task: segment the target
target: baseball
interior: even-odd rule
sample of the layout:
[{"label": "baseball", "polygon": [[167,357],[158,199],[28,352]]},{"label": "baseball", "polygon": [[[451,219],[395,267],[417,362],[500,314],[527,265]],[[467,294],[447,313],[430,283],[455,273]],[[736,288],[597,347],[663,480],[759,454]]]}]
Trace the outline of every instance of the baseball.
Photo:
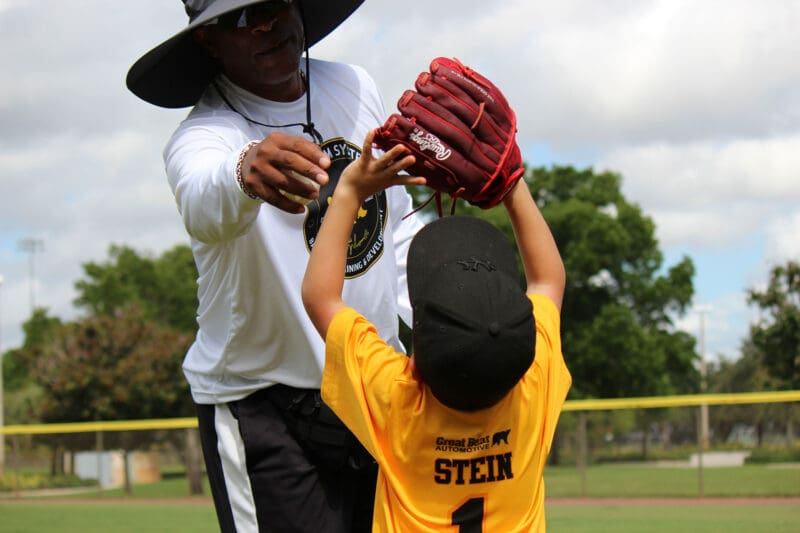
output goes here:
[{"label": "baseball", "polygon": [[[317,182],[307,177],[300,174],[293,170],[289,170],[287,175],[297,180],[310,185],[319,190],[320,186]],[[278,188],[278,192],[287,198],[295,202],[306,205],[311,201],[310,199],[288,192],[282,189]]]}]

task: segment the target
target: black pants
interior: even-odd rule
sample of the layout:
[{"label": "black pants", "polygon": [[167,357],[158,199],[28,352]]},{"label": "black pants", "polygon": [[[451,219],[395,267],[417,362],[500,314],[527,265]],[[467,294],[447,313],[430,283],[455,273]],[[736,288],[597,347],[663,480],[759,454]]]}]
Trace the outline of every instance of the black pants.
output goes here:
[{"label": "black pants", "polygon": [[205,461],[221,531],[227,533],[254,531],[273,533],[290,532],[327,533],[358,533],[371,531],[377,466],[374,461],[320,398],[318,390],[298,389],[277,385],[224,405],[196,405]]}]

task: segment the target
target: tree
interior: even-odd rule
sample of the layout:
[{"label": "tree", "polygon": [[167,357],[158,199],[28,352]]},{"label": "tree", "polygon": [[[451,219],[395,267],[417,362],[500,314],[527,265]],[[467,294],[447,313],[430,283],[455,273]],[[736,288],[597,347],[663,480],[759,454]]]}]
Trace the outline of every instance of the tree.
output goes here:
[{"label": "tree", "polygon": [[83,265],[85,277],[74,284],[80,295],[73,301],[76,305],[87,310],[91,316],[112,316],[120,308],[130,304],[139,306],[147,319],[170,326],[183,333],[192,333],[196,331],[197,280],[198,274],[190,248],[184,245],[177,246],[155,259],[141,255],[129,247],[113,245],[109,249],[110,261],[103,263],[88,262]]},{"label": "tree", "polygon": [[155,268],[160,294],[157,318],[181,332],[194,334],[197,329],[197,308],[198,272],[190,246],[180,245],[167,251],[155,260]]},{"label": "tree", "polygon": [[[709,391],[715,393],[739,393],[772,389],[770,383],[771,379],[762,359],[762,354],[748,338],[742,344],[739,358],[734,361],[721,360],[709,366]],[[760,446],[763,441],[766,420],[781,418],[775,414],[787,406],[776,404],[744,404],[727,406],[723,409],[717,409],[711,420],[714,433],[726,438],[738,427],[750,420],[755,427],[756,444]]]},{"label": "tree", "polygon": [[568,275],[563,314],[564,352],[573,374],[575,395],[601,397],[655,395],[673,392],[695,377],[693,341],[685,334],[674,330],[671,317],[684,313],[693,295],[694,266],[688,257],[661,274],[663,259],[655,235],[655,224],[635,205],[628,202],[621,194],[621,176],[610,172],[596,174],[590,170],[577,171],[571,167],[557,167],[550,171],[535,169],[531,187],[541,200],[543,214],[548,220],[561,249]]},{"label": "tree", "polygon": [[[565,263],[567,282],[562,312],[562,348],[573,379],[571,398],[603,398],[658,395],[699,391],[700,377],[695,365],[694,337],[674,329],[672,320],[686,312],[693,295],[694,265],[688,257],[665,269],[655,233],[655,224],[638,206],[629,202],[621,192],[621,176],[612,172],[595,173],[592,169],[578,170],[570,166],[556,166],[549,169],[541,168],[526,169],[525,179],[553,233]],[[461,201],[456,205],[458,213],[479,216],[500,227],[510,239],[514,236],[504,209],[480,210]],[[654,411],[639,413],[639,423],[646,429]],[[419,203],[431,195],[424,188],[411,192]],[[425,208],[435,216],[433,204]],[[450,208],[445,201],[444,211]]]},{"label": "tree", "polygon": [[114,316],[93,317],[64,325],[53,341],[43,346],[35,365],[36,374],[40,385],[46,392],[46,400],[42,407],[42,419],[46,422],[65,422],[173,417],[187,412],[189,393],[180,368],[182,356],[192,338],[146,320],[141,311],[132,304],[117,311]]},{"label": "tree", "polygon": [[[52,340],[42,346],[35,364],[35,374],[45,397],[40,406],[40,416],[44,422],[66,422],[122,420],[148,418],[171,418],[192,410],[191,398],[180,368],[181,358],[192,338],[145,319],[141,310],[133,304],[118,309],[114,316],[92,317],[64,325]],[[140,432],[117,432],[109,435],[108,441],[124,450],[125,467],[123,471],[128,474],[128,451],[148,442],[148,436]],[[54,442],[54,469],[60,462],[62,446],[85,445],[86,434],[66,439],[61,438]],[[126,490],[131,490],[126,474]]]},{"label": "tree", "polygon": [[[38,348],[27,346],[27,340],[37,338],[35,330],[26,333],[25,360],[38,362],[36,367],[43,398],[37,407],[44,421],[112,420],[195,416],[194,406],[181,367],[184,354],[196,331],[197,270],[189,247],[180,245],[154,259],[125,246],[110,246],[108,261],[84,263],[84,277],[74,284],[79,293],[74,303],[86,311],[87,318],[61,326],[60,330]],[[198,452],[191,448],[193,435],[188,435],[185,441],[188,472],[198,474],[189,480],[191,494],[203,492],[199,472],[190,462]],[[107,445],[117,443],[126,449],[142,444],[132,439],[149,435],[138,431],[138,434],[108,434]],[[58,441],[71,447],[86,446],[85,435],[78,434]]]},{"label": "tree", "polygon": [[[789,260],[786,264],[774,266],[770,273],[768,284],[765,290],[749,289],[747,295],[748,303],[755,305],[761,310],[761,319],[750,328],[749,342],[757,353],[770,379],[766,387],[775,390],[800,388],[800,263]],[[789,405],[791,412],[786,418],[786,434],[790,443],[793,438],[796,407]]]},{"label": "tree", "polygon": [[800,263],[789,260],[786,264],[776,266],[771,270],[768,284],[766,290],[749,289],[747,293],[748,303],[755,305],[761,310],[761,317],[757,323],[751,326],[750,339],[755,349],[760,352],[762,360],[772,379],[775,389],[800,389]]},{"label": "tree", "polygon": [[[141,310],[144,319],[170,328],[178,333],[192,337],[196,332],[197,282],[198,274],[190,247],[183,245],[178,245],[154,259],[140,254],[128,247],[122,246],[111,246],[109,250],[110,260],[104,263],[88,263],[84,265],[85,278],[75,283],[80,295],[74,302],[89,311],[92,316],[112,316],[120,309],[132,304]],[[201,472],[196,460],[200,453],[195,429],[189,429],[185,434],[185,461],[189,475],[190,494],[202,494]],[[172,354],[170,362],[176,364],[174,376],[180,380],[171,383],[182,399],[180,410],[167,416],[194,416],[194,408],[179,364],[185,352]]]},{"label": "tree", "polygon": [[30,319],[23,324],[25,339],[21,347],[7,351],[2,358],[5,394],[3,405],[6,424],[26,424],[40,420],[40,408],[44,392],[35,380],[35,364],[41,352],[41,347],[55,337],[62,325],[61,320],[55,317],[49,317],[46,308],[36,308]]},{"label": "tree", "polygon": [[[693,295],[694,264],[688,257],[664,270],[663,259],[655,234],[655,224],[638,206],[627,201],[621,191],[621,176],[611,172],[595,173],[591,169],[577,170],[570,166],[556,166],[550,169],[541,168],[527,169],[525,178],[558,244],[567,272],[567,284],[562,313],[563,351],[573,377],[572,398],[597,397],[602,398],[666,394],[699,391],[699,375],[694,364],[697,358],[693,336],[673,328],[673,320],[686,312]],[[513,232],[504,208],[482,210],[461,201],[457,205],[458,214],[478,215],[498,226],[511,240]],[[418,202],[431,195],[423,188],[412,191]],[[434,216],[432,204],[426,209]]]},{"label": "tree", "polygon": [[20,390],[33,382],[31,368],[33,363],[37,358],[39,348],[54,337],[62,324],[59,318],[49,316],[46,308],[36,308],[30,319],[23,324],[24,340],[23,344],[20,348],[9,350],[3,357],[4,384],[9,392]]}]

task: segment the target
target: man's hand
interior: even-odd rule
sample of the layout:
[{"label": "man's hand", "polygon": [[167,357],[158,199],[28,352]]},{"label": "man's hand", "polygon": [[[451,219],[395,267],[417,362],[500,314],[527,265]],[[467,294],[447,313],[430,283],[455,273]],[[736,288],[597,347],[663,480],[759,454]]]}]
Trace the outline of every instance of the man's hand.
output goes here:
[{"label": "man's hand", "polygon": [[326,171],[332,163],[318,145],[302,137],[276,133],[271,134],[258,144],[250,148],[244,159],[242,170],[245,185],[248,190],[273,206],[289,213],[303,213],[306,203],[318,197],[320,187],[326,184],[329,178]]}]

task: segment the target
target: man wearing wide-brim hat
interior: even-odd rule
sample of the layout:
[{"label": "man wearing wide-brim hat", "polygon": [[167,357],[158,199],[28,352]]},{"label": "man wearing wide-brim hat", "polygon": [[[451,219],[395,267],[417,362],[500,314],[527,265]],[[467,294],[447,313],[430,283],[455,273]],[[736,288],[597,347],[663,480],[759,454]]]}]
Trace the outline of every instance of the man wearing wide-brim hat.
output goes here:
[{"label": "man wearing wide-brim hat", "polygon": [[[360,66],[310,59],[307,50],[348,18],[364,0],[183,0],[190,24],[140,58],[129,70],[126,84],[135,95],[152,104],[166,108],[192,107],[163,150],[167,176],[190,239],[198,271],[198,333],[182,364],[196,404],[205,462],[222,532],[270,531],[331,532],[371,531],[376,470],[374,461],[320,399],[319,391],[325,355],[324,344],[306,315],[299,291],[310,251],[341,170],[359,155],[366,134],[389,116],[373,80]],[[410,324],[405,268],[406,255],[411,238],[423,224],[415,217],[409,194],[398,187],[366,199],[353,226],[343,298],[376,325],[382,338],[400,350],[398,315]]]}]

